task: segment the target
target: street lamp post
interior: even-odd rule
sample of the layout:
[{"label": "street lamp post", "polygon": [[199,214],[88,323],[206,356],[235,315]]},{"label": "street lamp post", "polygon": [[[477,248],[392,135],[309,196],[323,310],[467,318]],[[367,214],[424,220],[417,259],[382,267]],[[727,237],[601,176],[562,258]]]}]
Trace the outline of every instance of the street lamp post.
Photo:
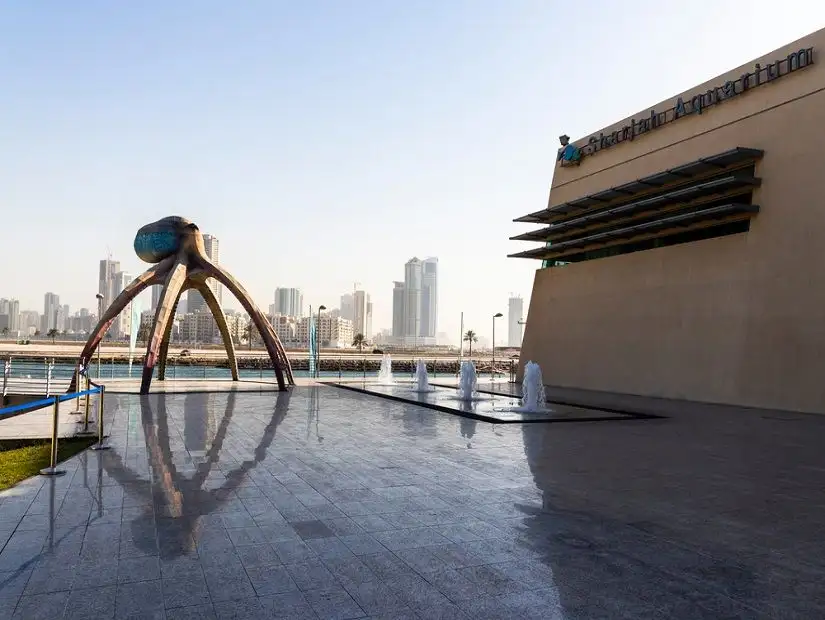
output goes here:
[{"label": "street lamp post", "polygon": [[495,323],[497,318],[501,318],[503,316],[500,312],[493,315],[492,320],[492,350],[491,373],[491,382],[495,382]]},{"label": "street lamp post", "polygon": [[319,367],[320,361],[320,342],[318,337],[318,333],[320,329],[320,325],[321,311],[326,310],[326,306],[322,304],[318,308],[316,326],[316,349],[315,353],[316,357],[315,364],[315,375],[317,379],[320,375],[320,371]]},{"label": "street lamp post", "polygon": [[[102,320],[103,314],[103,301],[104,297],[101,293],[96,294],[96,298],[98,301],[98,321]],[[101,355],[102,341],[98,343],[97,352],[97,363],[98,367],[97,378],[100,379],[101,375]]]}]

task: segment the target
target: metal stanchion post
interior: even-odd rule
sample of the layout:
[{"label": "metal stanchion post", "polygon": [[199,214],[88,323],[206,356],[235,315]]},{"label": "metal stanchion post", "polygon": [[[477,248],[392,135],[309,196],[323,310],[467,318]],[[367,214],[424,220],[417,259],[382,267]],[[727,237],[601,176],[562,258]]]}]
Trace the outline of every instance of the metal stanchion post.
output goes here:
[{"label": "metal stanchion post", "polygon": [[11,363],[10,358],[4,361],[3,382],[2,397],[5,398],[8,392],[8,381],[10,373]]},{"label": "metal stanchion post", "polygon": [[259,358],[259,379],[262,380],[263,376],[263,358]]},{"label": "metal stanchion post", "polygon": [[366,359],[364,358],[363,357],[362,364],[363,377],[365,380],[366,376]]},{"label": "metal stanchion post", "polygon": [[99,395],[98,420],[98,443],[92,446],[91,449],[96,451],[109,449],[111,447],[103,444],[104,436],[104,406],[105,386],[101,385]]},{"label": "metal stanchion post", "polygon": [[[85,405],[84,428],[84,432],[88,432],[89,419],[90,407],[90,394],[86,394]],[[91,386],[90,378],[86,374],[86,391],[89,391]]]},{"label": "metal stanchion post", "polygon": [[55,476],[66,474],[65,470],[61,470],[57,469],[58,447],[58,435],[59,405],[59,396],[54,396],[53,417],[50,460],[50,466],[41,470],[40,475]]},{"label": "metal stanchion post", "polygon": [[433,377],[436,378],[437,378],[437,359],[434,359],[433,362]]},{"label": "metal stanchion post", "polygon": [[50,397],[51,369],[47,358],[46,363],[45,371],[46,377],[46,398]]},{"label": "metal stanchion post", "polygon": [[[74,376],[76,380],[75,385],[78,387],[75,389],[79,392],[83,391],[83,379],[82,375],[80,371],[80,366],[74,371]],[[71,411],[69,415],[82,415],[83,413],[81,402],[82,396],[78,396],[75,400],[76,406],[75,410]]]},{"label": "metal stanchion post", "polygon": [[340,381],[342,377],[342,359],[339,355],[338,362],[338,377]]}]

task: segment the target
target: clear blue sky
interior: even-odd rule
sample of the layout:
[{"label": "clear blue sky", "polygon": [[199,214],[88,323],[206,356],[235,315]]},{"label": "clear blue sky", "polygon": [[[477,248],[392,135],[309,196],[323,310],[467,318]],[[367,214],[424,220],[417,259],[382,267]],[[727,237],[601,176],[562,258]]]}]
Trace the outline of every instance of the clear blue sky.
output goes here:
[{"label": "clear blue sky", "polygon": [[108,250],[134,273],[144,268],[131,249],[137,227],[171,213],[188,217],[221,240],[222,261],[266,309],[276,286],[301,286],[308,304],[334,306],[356,280],[374,297],[374,328],[390,326],[392,280],[403,279],[403,263],[414,255],[440,257],[440,331],[458,335],[460,311],[465,311],[465,326],[489,338],[491,314],[505,310],[509,291],[529,297],[536,263],[505,258],[524,247],[507,238],[526,229],[510,220],[545,205],[560,133],[578,138],[825,25],[825,3],[741,1],[665,3],[644,0],[572,2],[541,0],[300,1],[150,0],[139,2],[0,1],[0,139],[0,230],[2,234],[1,296],[20,298],[22,307],[42,311],[44,292],[53,290],[74,309],[95,304],[98,262]]}]

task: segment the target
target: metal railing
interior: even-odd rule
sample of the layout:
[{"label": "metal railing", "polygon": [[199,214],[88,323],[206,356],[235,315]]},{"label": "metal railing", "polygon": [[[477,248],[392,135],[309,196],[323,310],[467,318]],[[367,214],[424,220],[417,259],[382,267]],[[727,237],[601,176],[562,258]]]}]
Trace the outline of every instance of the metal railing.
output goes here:
[{"label": "metal railing", "polygon": [[[67,390],[75,371],[75,359],[21,357],[6,358],[3,363],[3,397],[10,393],[21,394],[51,395]],[[378,372],[381,355],[336,355],[321,355],[312,377],[358,377],[364,379]],[[225,360],[220,358],[191,360],[186,357],[170,356],[167,363],[166,379],[230,378],[230,371]],[[137,355],[131,367],[122,357],[110,356],[103,358],[99,366],[96,356],[87,363],[87,374],[97,380],[130,378],[139,380],[142,372],[143,356]],[[458,375],[458,359],[446,357],[433,358],[404,356],[393,358],[393,366],[398,367],[402,362],[412,376],[415,372],[415,360],[424,359],[433,375]],[[264,379],[270,366],[269,359],[264,352],[250,355],[238,355],[239,368],[242,377]],[[496,360],[495,374],[508,376],[511,382],[515,381],[517,359]],[[310,374],[306,367],[306,359],[298,358],[292,360],[296,376],[306,376]],[[473,361],[489,375],[491,369],[491,359],[462,357]]]},{"label": "metal railing", "polygon": [[[92,450],[104,450],[109,448],[104,442],[104,408],[105,386],[95,384],[86,376],[86,389],[71,393],[56,395],[7,407],[0,408],[0,421],[39,410],[48,406],[52,407],[52,418],[50,460],[49,466],[39,471],[41,475],[53,476],[62,475],[65,471],[57,467],[59,441],[58,436],[60,408],[60,403],[72,400],[78,400],[78,410],[71,413],[84,414],[84,419],[78,422],[84,424],[83,434],[88,433],[91,396],[98,393],[97,443],[92,446]],[[8,371],[4,369],[4,397],[6,393],[7,382],[5,381]],[[80,410],[80,398],[84,399],[84,410]]]}]

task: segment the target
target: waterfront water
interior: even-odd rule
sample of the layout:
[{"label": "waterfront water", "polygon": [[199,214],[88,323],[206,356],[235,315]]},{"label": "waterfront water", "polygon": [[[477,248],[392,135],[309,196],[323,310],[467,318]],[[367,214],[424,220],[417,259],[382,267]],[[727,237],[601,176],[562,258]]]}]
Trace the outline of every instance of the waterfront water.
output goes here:
[{"label": "waterfront water", "polygon": [[[198,378],[221,379],[231,379],[230,370],[225,367],[203,366],[180,366],[170,364],[167,368],[167,379],[191,379]],[[93,362],[89,367],[90,378],[140,378],[142,369],[141,363],[134,363],[130,369],[129,364],[108,362],[103,359],[98,375],[98,364]],[[10,378],[28,378],[46,380],[47,364],[41,361],[13,360],[10,370]],[[355,378],[360,377],[377,378],[378,371],[344,371],[330,370],[319,372],[321,377]],[[74,365],[66,363],[53,363],[51,378],[57,380],[69,380],[74,370]],[[272,369],[249,368],[238,370],[241,379],[268,378],[275,376]],[[294,377],[310,377],[309,372],[305,370],[293,370]],[[403,377],[405,373],[397,373]]]}]

